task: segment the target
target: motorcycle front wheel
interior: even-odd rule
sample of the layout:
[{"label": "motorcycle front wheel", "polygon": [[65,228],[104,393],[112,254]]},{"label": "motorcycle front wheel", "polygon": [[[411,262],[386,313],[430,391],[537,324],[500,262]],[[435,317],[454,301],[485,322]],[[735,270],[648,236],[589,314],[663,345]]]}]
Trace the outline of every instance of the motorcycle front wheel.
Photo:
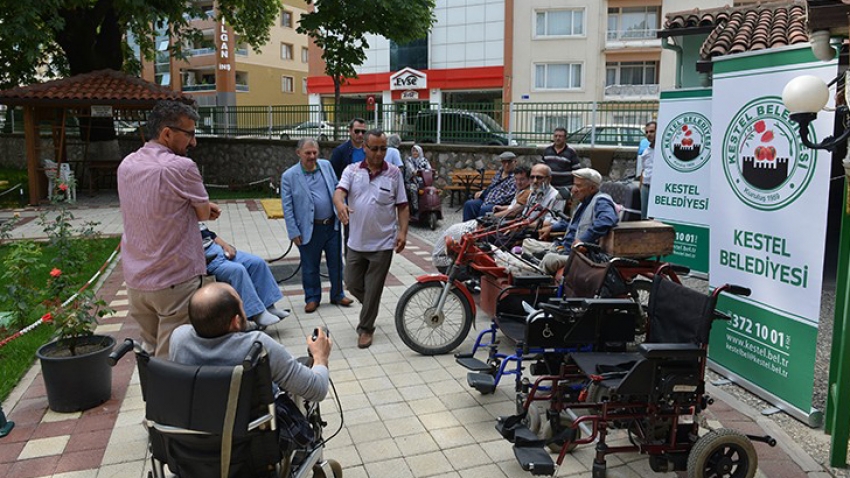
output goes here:
[{"label": "motorcycle front wheel", "polygon": [[472,324],[472,307],[464,294],[454,286],[450,288],[442,310],[437,310],[438,299],[446,284],[442,282],[417,282],[407,289],[399,300],[395,314],[396,329],[403,342],[411,349],[423,355],[436,355],[448,353],[455,349],[466,339]]}]

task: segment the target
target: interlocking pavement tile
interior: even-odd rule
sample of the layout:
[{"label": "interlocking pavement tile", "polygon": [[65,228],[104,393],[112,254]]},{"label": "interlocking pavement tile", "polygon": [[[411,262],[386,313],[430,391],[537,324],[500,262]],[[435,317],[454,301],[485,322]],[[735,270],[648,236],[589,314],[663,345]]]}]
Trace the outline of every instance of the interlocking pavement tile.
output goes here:
[{"label": "interlocking pavement tile", "polygon": [[111,464],[126,463],[145,458],[148,447],[147,439],[141,440],[123,442],[114,442],[110,441],[104,453],[102,462],[104,465]]},{"label": "interlocking pavement tile", "polygon": [[19,461],[13,465],[9,473],[5,476],[17,478],[32,478],[43,477],[52,475],[60,458],[60,455],[47,456]]},{"label": "interlocking pavement tile", "polygon": [[452,463],[454,469],[461,470],[483,465],[490,463],[490,459],[481,447],[477,444],[468,445],[449,449],[444,449],[443,452],[450,463]]},{"label": "interlocking pavement tile", "polygon": [[57,464],[55,472],[59,473],[72,471],[93,469],[100,466],[103,455],[103,449],[97,450],[85,450],[73,452],[67,452],[62,455]]},{"label": "interlocking pavement tile", "polygon": [[119,332],[122,328],[123,324],[119,323],[112,324],[101,324],[96,327],[94,333],[96,334],[103,335],[111,333],[115,333]]},{"label": "interlocking pavement tile", "polygon": [[97,478],[123,478],[144,476],[143,474],[147,465],[147,461],[143,459],[142,460],[130,461],[123,463],[115,464],[101,467],[97,475]]},{"label": "interlocking pavement tile", "polygon": [[497,465],[491,463],[486,465],[476,467],[463,470],[461,474],[462,478],[505,478],[506,476]]},{"label": "interlocking pavement tile", "polygon": [[406,417],[390,420],[385,420],[384,424],[392,437],[397,437],[406,435],[410,435],[422,433],[426,431],[423,425],[418,420],[413,417]]},{"label": "interlocking pavement tile", "polygon": [[36,423],[26,424],[21,424],[14,420],[11,420],[16,423],[10,434],[3,438],[1,443],[5,444],[18,443],[24,443],[28,441],[38,426]]},{"label": "interlocking pavement tile", "polygon": [[395,441],[397,445],[403,452],[405,457],[412,456],[418,454],[426,453],[439,450],[439,447],[430,434],[426,432],[413,435],[411,435],[396,437]]},{"label": "interlocking pavement tile", "polygon": [[74,471],[67,472],[54,474],[51,478],[96,478],[98,473],[98,469],[93,469]]},{"label": "interlocking pavement tile", "polygon": [[36,429],[32,434],[32,438],[41,438],[65,435],[70,435],[74,430],[77,424],[72,420],[65,420],[57,422],[44,422],[38,425]]},{"label": "interlocking pavement tile", "polygon": [[404,458],[408,465],[415,476],[427,476],[453,471],[452,465],[443,453],[438,451],[428,453]]},{"label": "interlocking pavement tile", "polygon": [[366,463],[364,466],[369,478],[413,478],[413,475],[403,458],[397,458],[384,461],[370,463]]},{"label": "interlocking pavement tile", "polygon": [[[389,438],[381,439],[359,440],[360,445],[354,444],[363,461],[368,467],[368,464],[388,459],[398,458],[402,457],[402,452],[393,439]],[[354,434],[352,436],[357,444],[357,439]]]},{"label": "interlocking pavement tile", "polygon": [[457,427],[461,423],[448,411],[443,411],[434,413],[419,415],[419,418],[428,430],[435,430],[443,428]]},{"label": "interlocking pavement tile", "polygon": [[115,423],[118,413],[116,412],[109,412],[111,413],[99,414],[94,414],[86,413],[76,421],[77,425],[76,430],[82,431],[111,430]]},{"label": "interlocking pavement tile", "polygon": [[7,443],[0,440],[0,463],[12,463],[16,461],[25,444],[24,442],[17,442]]},{"label": "interlocking pavement tile", "polygon": [[72,440],[66,445],[65,453],[87,450],[105,450],[110,438],[111,431],[107,429],[87,431],[78,431],[72,435]]},{"label": "interlocking pavement tile", "polygon": [[52,422],[71,421],[79,419],[83,414],[82,412],[61,413],[48,409],[44,415],[41,421],[44,422]]},{"label": "interlocking pavement tile", "polygon": [[26,443],[18,458],[20,460],[24,460],[54,455],[59,455],[63,453],[64,449],[71,437],[70,435],[64,435],[46,438],[32,439]]},{"label": "interlocking pavement tile", "polygon": [[430,429],[430,432],[434,439],[443,450],[466,445],[475,441],[467,430],[461,426],[437,429]]},{"label": "interlocking pavement tile", "polygon": [[122,307],[130,305],[128,299],[117,299],[112,301],[108,305],[113,308],[118,307]]}]

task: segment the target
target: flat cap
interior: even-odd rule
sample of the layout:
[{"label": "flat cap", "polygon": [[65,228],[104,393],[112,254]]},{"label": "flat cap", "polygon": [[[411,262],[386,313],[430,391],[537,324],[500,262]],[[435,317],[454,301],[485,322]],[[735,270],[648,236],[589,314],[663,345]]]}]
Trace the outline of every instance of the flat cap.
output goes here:
[{"label": "flat cap", "polygon": [[505,151],[499,155],[499,159],[502,161],[506,161],[513,160],[517,157],[516,156],[513,152],[507,151]]},{"label": "flat cap", "polygon": [[587,180],[592,182],[597,186],[601,185],[602,181],[602,177],[600,173],[594,169],[588,168],[583,168],[573,171],[573,176]]}]

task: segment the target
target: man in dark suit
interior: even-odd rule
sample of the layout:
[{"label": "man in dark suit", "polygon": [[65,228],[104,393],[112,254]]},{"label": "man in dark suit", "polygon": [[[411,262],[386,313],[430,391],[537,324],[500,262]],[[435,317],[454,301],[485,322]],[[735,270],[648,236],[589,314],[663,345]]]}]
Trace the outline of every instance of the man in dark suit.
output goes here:
[{"label": "man in dark suit", "polygon": [[330,303],[347,307],[354,301],[344,296],[342,285],[342,246],[340,238],[340,224],[333,205],[333,196],[337,183],[337,179],[329,161],[318,158],[318,144],[314,139],[305,138],[298,141],[297,151],[300,161],[283,173],[281,180],[281,193],[285,222],[289,237],[299,248],[301,260],[302,283],[305,294],[305,312],[312,313],[318,308],[321,301],[321,282],[319,270],[322,253],[324,250],[331,284]]}]

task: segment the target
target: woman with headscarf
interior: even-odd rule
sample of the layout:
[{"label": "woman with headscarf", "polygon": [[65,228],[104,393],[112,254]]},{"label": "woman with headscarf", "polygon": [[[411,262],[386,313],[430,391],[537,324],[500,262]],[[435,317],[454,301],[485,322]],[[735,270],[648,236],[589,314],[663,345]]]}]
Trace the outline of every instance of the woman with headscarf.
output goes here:
[{"label": "woman with headscarf", "polygon": [[408,194],[408,201],[412,210],[418,210],[418,190],[424,186],[423,179],[416,173],[420,170],[430,170],[431,166],[429,162],[425,157],[422,148],[418,145],[414,144],[411,149],[411,155],[406,158],[404,162],[405,183]]}]

